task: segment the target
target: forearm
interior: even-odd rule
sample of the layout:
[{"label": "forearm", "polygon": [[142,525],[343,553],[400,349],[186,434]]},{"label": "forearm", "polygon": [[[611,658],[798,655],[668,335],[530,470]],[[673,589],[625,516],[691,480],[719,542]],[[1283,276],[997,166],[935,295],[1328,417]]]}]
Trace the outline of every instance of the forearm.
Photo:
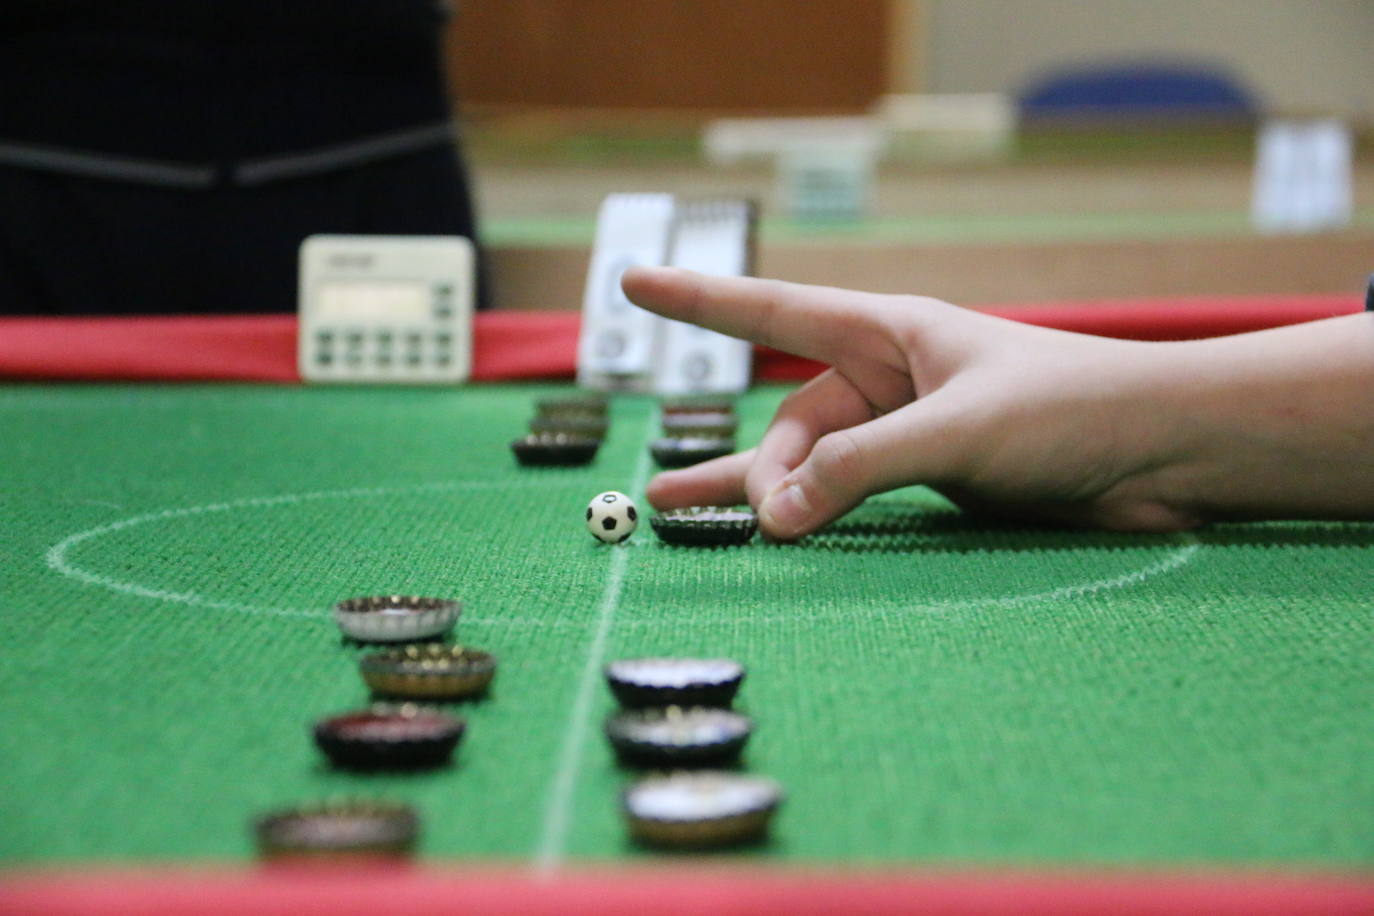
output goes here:
[{"label": "forearm", "polygon": [[1374,518],[1374,314],[1362,314],[1228,338],[1158,345],[1152,383],[1159,387],[1160,465],[1154,481],[1161,501],[1204,517],[1239,518],[1316,517]]}]

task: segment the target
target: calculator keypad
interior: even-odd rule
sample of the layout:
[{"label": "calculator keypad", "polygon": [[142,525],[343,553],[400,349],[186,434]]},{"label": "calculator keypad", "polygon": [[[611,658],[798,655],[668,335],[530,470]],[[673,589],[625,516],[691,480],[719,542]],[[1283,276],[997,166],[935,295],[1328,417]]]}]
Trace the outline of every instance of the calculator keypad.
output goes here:
[{"label": "calculator keypad", "polygon": [[448,329],[383,329],[342,328],[316,330],[313,339],[314,366],[321,371],[360,373],[398,379],[413,375],[427,378],[437,371],[448,371],[455,361],[455,334]]}]

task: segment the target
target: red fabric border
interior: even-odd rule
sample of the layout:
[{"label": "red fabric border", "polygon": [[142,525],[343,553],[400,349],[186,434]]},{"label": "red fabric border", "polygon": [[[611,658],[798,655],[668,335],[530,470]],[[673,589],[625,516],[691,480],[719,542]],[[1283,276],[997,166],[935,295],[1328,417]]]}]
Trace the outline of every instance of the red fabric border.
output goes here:
[{"label": "red fabric border", "polygon": [[[226,380],[288,383],[300,381],[296,366],[296,320],[294,315],[231,316],[0,318],[0,378],[68,380]],[[1216,336],[1290,324],[1359,311],[1362,301],[1349,294],[1293,297],[1203,298],[1001,306],[983,311],[1033,324],[1083,333],[1144,340],[1169,340]],[[571,312],[489,312],[475,316],[473,381],[573,377],[580,315]],[[820,368],[816,363],[766,349],[759,350],[755,374],[761,381],[794,380],[810,377]]]},{"label": "red fabric border", "polygon": [[294,869],[145,870],[12,875],[0,885],[0,903],[10,916],[35,914],[177,916],[184,914],[278,916],[375,916],[386,913],[552,916],[683,916],[706,913],[742,916],[775,912],[795,916],[845,913],[965,916],[1086,916],[1092,914],[1175,916],[1250,914],[1254,916],[1367,916],[1374,911],[1374,878],[1354,874],[1207,872],[998,872],[911,873],[686,866],[610,870],[578,869],[543,878],[514,869],[440,869],[374,866],[314,866]]}]

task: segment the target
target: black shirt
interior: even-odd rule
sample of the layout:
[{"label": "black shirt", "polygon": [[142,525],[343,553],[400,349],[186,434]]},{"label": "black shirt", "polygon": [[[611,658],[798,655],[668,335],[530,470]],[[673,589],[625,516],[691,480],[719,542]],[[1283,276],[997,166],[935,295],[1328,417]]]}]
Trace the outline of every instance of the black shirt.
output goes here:
[{"label": "black shirt", "polygon": [[219,165],[326,148],[448,120],[449,116],[437,43],[447,8],[434,0],[5,0],[0,5],[0,143],[67,150],[166,163]]},{"label": "black shirt", "polygon": [[297,250],[303,238],[316,233],[474,236],[473,216],[441,69],[439,40],[448,9],[434,0],[0,0],[0,311],[20,314],[287,311],[295,307]]}]

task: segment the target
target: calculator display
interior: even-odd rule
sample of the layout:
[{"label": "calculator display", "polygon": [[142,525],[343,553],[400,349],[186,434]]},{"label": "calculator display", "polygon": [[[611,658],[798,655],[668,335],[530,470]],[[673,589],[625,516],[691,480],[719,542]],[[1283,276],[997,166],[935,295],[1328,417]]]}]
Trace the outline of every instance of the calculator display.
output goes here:
[{"label": "calculator display", "polygon": [[429,317],[432,304],[432,293],[427,285],[411,282],[362,281],[326,282],[318,288],[317,316],[326,321],[366,322],[375,321],[423,321]]}]

